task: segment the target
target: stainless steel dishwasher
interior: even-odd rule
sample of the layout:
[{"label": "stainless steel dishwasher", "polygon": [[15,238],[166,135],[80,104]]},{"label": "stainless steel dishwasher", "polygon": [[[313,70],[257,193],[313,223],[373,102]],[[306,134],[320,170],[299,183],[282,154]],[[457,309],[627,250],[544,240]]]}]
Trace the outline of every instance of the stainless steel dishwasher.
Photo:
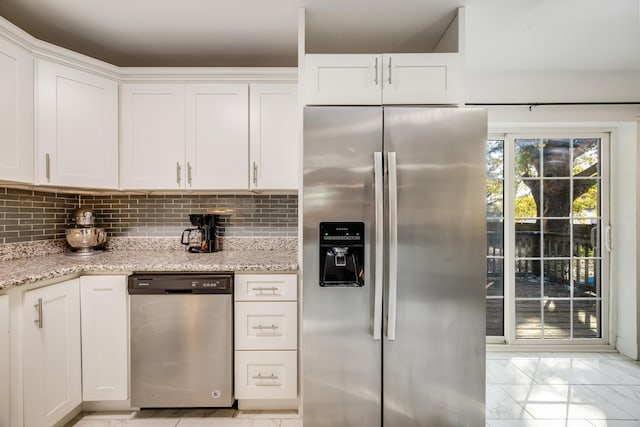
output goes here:
[{"label": "stainless steel dishwasher", "polygon": [[193,274],[140,273],[129,276],[128,287],[130,298],[131,399],[132,406],[142,408],[177,407],[230,407],[233,403],[233,328],[232,305],[233,273]]}]

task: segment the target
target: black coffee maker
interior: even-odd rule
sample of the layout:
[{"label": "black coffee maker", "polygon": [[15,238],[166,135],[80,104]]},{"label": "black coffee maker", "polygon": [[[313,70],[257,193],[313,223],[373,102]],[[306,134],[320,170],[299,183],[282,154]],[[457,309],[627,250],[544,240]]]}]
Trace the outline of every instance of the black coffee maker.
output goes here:
[{"label": "black coffee maker", "polygon": [[219,216],[211,214],[189,214],[190,223],[197,228],[188,228],[184,230],[182,234],[181,243],[187,247],[188,252],[195,253],[207,253],[219,251],[218,232],[217,220]]}]

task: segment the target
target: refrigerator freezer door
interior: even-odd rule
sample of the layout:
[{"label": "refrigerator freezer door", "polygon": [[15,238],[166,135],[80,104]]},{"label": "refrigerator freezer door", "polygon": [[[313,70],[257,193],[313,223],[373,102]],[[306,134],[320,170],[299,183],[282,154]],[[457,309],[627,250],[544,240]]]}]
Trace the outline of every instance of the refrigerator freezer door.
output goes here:
[{"label": "refrigerator freezer door", "polygon": [[[304,124],[303,229],[303,328],[302,351],[303,387],[302,397],[305,427],[348,427],[379,426],[381,422],[381,341],[373,338],[375,249],[375,223],[374,153],[382,151],[382,111],[380,107],[312,107],[305,109]],[[364,285],[360,287],[320,287],[319,224],[327,221],[340,222],[363,222],[365,239]]]},{"label": "refrigerator freezer door", "polygon": [[397,162],[397,194],[388,196],[388,201],[397,196],[397,230],[386,230],[389,235],[397,231],[397,284],[396,307],[384,312],[395,313],[395,341],[383,336],[383,425],[396,427],[413,426],[434,426],[445,427],[484,426],[485,360],[485,315],[484,311],[485,249],[485,147],[487,135],[486,111],[473,109],[424,109],[399,107],[384,109],[384,142],[387,159],[394,152]]}]

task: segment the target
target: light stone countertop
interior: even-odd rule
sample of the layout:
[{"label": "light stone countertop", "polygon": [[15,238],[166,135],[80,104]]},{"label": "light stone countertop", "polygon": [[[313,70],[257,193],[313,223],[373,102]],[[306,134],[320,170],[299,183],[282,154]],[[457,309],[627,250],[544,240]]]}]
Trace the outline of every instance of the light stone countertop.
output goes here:
[{"label": "light stone countertop", "polygon": [[136,251],[126,250],[113,250],[86,257],[75,257],[62,254],[46,255],[0,262],[0,290],[72,274],[101,272],[108,273],[131,272],[194,272],[212,271],[255,272],[286,272],[298,270],[297,252],[289,250],[229,250],[212,253],[189,253],[185,251],[157,250]]}]

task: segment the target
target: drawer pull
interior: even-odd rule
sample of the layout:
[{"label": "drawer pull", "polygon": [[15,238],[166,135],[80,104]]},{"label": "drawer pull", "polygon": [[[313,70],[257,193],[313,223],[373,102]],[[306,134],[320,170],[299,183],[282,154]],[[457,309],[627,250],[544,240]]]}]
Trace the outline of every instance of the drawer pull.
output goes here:
[{"label": "drawer pull", "polygon": [[273,324],[269,326],[264,326],[260,324],[261,325],[253,326],[252,328],[257,330],[261,330],[270,329],[275,331],[275,330],[279,328],[279,327]]},{"label": "drawer pull", "polygon": [[251,378],[261,380],[275,380],[279,379],[279,377],[273,374],[272,374],[268,376],[261,376],[263,375],[259,373],[258,375],[255,375]]},{"label": "drawer pull", "polygon": [[278,287],[257,287],[252,289],[255,291],[261,292],[264,291],[270,291],[274,292],[278,291]]}]

